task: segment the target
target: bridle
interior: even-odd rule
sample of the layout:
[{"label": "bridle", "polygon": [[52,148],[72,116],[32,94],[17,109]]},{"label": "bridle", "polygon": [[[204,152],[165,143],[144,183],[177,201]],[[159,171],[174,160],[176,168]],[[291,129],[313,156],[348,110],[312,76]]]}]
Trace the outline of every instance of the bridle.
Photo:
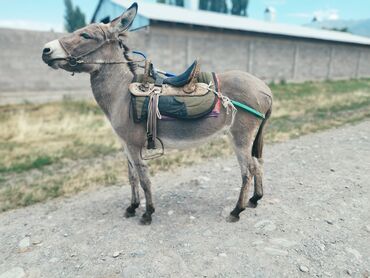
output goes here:
[{"label": "bridle", "polygon": [[[77,56],[72,55],[70,52],[61,40],[58,40],[61,46],[68,56],[64,58],[58,58],[58,60],[63,60],[67,61],[69,65],[73,68],[83,64],[105,64],[109,65],[120,64],[133,64],[143,62],[147,59],[144,55],[142,59],[136,60],[132,60],[126,61],[128,60],[118,61],[87,61],[83,59],[85,57],[95,52],[101,48],[106,44],[113,42],[118,42],[119,45],[122,50],[124,47],[124,45],[121,39],[120,39],[118,35],[117,38],[113,39],[109,39],[106,33],[102,27],[98,24],[95,25],[102,31],[104,35],[104,39],[102,43],[98,46],[95,48]],[[134,51],[133,53],[135,54],[139,53]]]}]

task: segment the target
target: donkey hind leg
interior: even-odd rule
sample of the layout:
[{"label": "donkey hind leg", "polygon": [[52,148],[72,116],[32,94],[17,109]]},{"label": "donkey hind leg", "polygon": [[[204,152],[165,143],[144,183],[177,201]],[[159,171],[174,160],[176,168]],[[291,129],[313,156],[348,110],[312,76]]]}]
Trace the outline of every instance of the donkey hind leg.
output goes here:
[{"label": "donkey hind leg", "polygon": [[131,205],[126,209],[125,216],[127,218],[135,216],[135,211],[139,206],[140,202],[139,187],[139,178],[136,170],[134,166],[130,160],[128,160],[128,166],[129,182],[131,186]]},{"label": "donkey hind leg", "polygon": [[253,157],[255,166],[254,171],[255,169],[254,182],[254,192],[253,196],[249,199],[248,206],[249,207],[253,208],[257,207],[258,203],[258,202],[263,196],[263,160],[262,158],[258,159]]},{"label": "donkey hind leg", "polygon": [[247,152],[245,148],[235,148],[236,153],[241,170],[242,180],[242,184],[238,200],[236,205],[234,209],[230,213],[227,219],[228,222],[236,222],[240,219],[239,214],[246,209],[246,199],[248,196],[249,189],[252,182],[253,176],[253,159],[249,151],[249,147]]}]

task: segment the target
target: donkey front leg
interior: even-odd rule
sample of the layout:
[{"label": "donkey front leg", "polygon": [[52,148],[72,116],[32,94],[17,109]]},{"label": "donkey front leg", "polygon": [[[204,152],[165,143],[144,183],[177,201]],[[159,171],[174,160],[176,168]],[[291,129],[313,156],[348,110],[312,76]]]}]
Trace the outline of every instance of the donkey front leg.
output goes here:
[{"label": "donkey front leg", "polygon": [[143,188],[145,196],[146,202],[146,210],[142,217],[140,221],[140,223],[144,225],[148,225],[151,224],[152,220],[152,216],[151,216],[155,211],[154,204],[153,206],[151,187],[151,182],[149,178],[148,168],[146,164],[142,161],[139,161],[139,162],[135,164],[139,177],[141,186]]},{"label": "donkey front leg", "polygon": [[135,211],[139,206],[140,202],[139,187],[139,178],[137,172],[132,163],[128,158],[128,168],[129,182],[131,186],[131,195],[132,193],[131,200],[131,205],[126,209],[125,216],[127,218],[135,216]]},{"label": "donkey front leg", "polygon": [[142,217],[140,221],[141,224],[147,225],[151,224],[152,220],[152,215],[155,211],[153,204],[152,198],[151,187],[151,182],[149,178],[149,173],[148,168],[144,161],[140,158],[140,149],[136,147],[132,146],[127,146],[127,150],[130,156],[130,160],[134,167],[133,167],[137,174],[140,184],[144,191],[146,202],[146,210]]}]

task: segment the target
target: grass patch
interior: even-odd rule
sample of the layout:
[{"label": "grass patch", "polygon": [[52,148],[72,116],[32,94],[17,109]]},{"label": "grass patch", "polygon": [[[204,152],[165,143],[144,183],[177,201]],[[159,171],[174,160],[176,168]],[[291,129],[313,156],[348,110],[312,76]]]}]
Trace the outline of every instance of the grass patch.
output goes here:
[{"label": "grass patch", "polygon": [[12,164],[8,169],[8,167],[0,166],[0,173],[13,172],[19,173],[20,172],[27,171],[33,169],[39,169],[45,166],[50,165],[54,162],[53,161],[51,157],[47,156],[40,156],[34,159],[29,159],[25,162],[17,163]]},{"label": "grass patch", "polygon": [[[98,106],[94,102],[65,100],[61,102],[42,104],[27,104],[0,106],[0,211],[28,205],[60,196],[72,195],[79,191],[104,185],[120,184],[127,181],[125,160],[119,151],[121,147],[109,124]],[[370,117],[370,78],[360,80],[313,82],[298,84],[288,84],[270,85],[274,95],[274,108],[266,136],[267,142],[279,142],[305,134],[360,121]],[[225,137],[196,148],[185,151],[172,151],[160,159],[148,162],[152,174],[162,171],[167,171],[185,165],[190,165],[209,158],[230,155],[232,151]]]}]

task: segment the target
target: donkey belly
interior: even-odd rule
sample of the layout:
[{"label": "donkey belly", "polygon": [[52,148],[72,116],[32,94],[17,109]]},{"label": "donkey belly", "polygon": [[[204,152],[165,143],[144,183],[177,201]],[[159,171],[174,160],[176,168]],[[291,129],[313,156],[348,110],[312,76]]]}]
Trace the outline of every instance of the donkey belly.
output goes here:
[{"label": "donkey belly", "polygon": [[162,121],[162,120],[158,122],[158,136],[163,142],[165,148],[178,149],[184,149],[194,147],[198,144],[204,143],[220,135],[225,134],[226,130],[225,119],[224,113],[220,113],[220,115],[216,118],[211,117],[188,121],[181,121],[177,120],[169,121]]}]

